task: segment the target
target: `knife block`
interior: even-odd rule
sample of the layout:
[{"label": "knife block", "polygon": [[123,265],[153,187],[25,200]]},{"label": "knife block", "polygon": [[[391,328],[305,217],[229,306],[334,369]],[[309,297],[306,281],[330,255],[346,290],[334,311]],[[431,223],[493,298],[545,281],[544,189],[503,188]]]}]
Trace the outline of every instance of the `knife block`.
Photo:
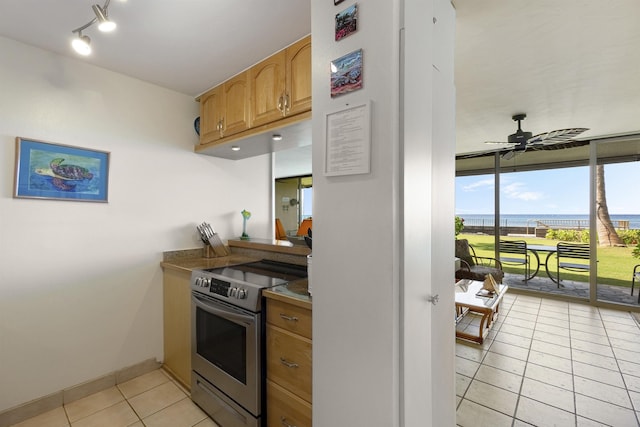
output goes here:
[{"label": "knife block", "polygon": [[204,258],[214,258],[218,256],[215,252],[213,248],[209,245],[205,245],[204,249],[203,247],[203,252]]}]

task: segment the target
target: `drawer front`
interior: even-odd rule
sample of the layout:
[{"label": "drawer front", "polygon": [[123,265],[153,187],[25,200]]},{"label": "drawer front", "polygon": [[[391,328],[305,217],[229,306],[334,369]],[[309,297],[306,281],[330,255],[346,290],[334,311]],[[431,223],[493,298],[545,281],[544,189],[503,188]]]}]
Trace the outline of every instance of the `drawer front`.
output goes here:
[{"label": "drawer front", "polygon": [[267,322],[293,333],[297,334],[310,339],[312,338],[312,318],[311,311],[307,309],[295,306],[276,300],[268,299],[267,306]]},{"label": "drawer front", "polygon": [[267,425],[270,427],[286,427],[290,426],[303,427],[311,427],[312,423],[312,405],[271,381],[267,381]]},{"label": "drawer front", "polygon": [[292,334],[286,331],[271,325],[267,325],[267,378],[292,392],[308,402],[312,402],[312,345],[310,340]]}]

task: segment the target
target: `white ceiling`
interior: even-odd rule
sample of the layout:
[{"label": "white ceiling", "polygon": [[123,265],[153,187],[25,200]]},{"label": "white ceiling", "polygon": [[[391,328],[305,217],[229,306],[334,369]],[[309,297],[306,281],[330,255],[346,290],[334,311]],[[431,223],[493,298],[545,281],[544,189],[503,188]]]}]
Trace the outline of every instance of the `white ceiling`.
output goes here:
[{"label": "white ceiling", "polygon": [[[528,114],[522,128],[535,134],[555,129],[574,127],[591,128],[583,137],[640,132],[640,0],[454,0],[457,15],[456,66],[457,112],[456,153],[486,150],[485,141],[502,141],[517,128],[510,116],[521,111]],[[78,58],[70,49],[71,31],[93,19],[91,4],[99,0],[1,0],[0,5],[0,35],[134,77],[193,96],[201,93],[310,32],[310,0],[184,0],[180,1],[112,0],[109,7],[110,17],[119,24],[115,33],[101,34],[94,25],[83,33],[92,38],[93,54],[88,58]]]}]

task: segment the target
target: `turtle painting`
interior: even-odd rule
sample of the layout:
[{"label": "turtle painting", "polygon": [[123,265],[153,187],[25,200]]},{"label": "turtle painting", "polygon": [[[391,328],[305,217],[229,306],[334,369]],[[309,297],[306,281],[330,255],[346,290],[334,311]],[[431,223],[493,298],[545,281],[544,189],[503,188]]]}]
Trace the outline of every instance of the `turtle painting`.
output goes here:
[{"label": "turtle painting", "polygon": [[61,158],[57,158],[52,160],[49,164],[50,168],[39,168],[35,169],[35,173],[40,175],[52,177],[51,181],[54,187],[63,191],[72,191],[76,186],[76,184],[70,181],[92,180],[93,174],[86,168],[81,166],[70,164],[62,164],[65,159]]}]

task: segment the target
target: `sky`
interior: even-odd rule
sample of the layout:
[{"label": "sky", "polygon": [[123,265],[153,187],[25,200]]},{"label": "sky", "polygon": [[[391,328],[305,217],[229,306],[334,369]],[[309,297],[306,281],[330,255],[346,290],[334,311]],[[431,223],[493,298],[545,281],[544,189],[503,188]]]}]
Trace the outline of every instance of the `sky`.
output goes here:
[{"label": "sky", "polygon": [[[504,173],[500,175],[500,210],[502,214],[567,214],[589,215],[589,167],[579,167],[527,172]],[[605,164],[605,178],[607,203],[610,215],[629,214],[640,214],[640,162]],[[455,215],[476,214],[494,214],[494,174],[456,178],[456,198]]]}]

